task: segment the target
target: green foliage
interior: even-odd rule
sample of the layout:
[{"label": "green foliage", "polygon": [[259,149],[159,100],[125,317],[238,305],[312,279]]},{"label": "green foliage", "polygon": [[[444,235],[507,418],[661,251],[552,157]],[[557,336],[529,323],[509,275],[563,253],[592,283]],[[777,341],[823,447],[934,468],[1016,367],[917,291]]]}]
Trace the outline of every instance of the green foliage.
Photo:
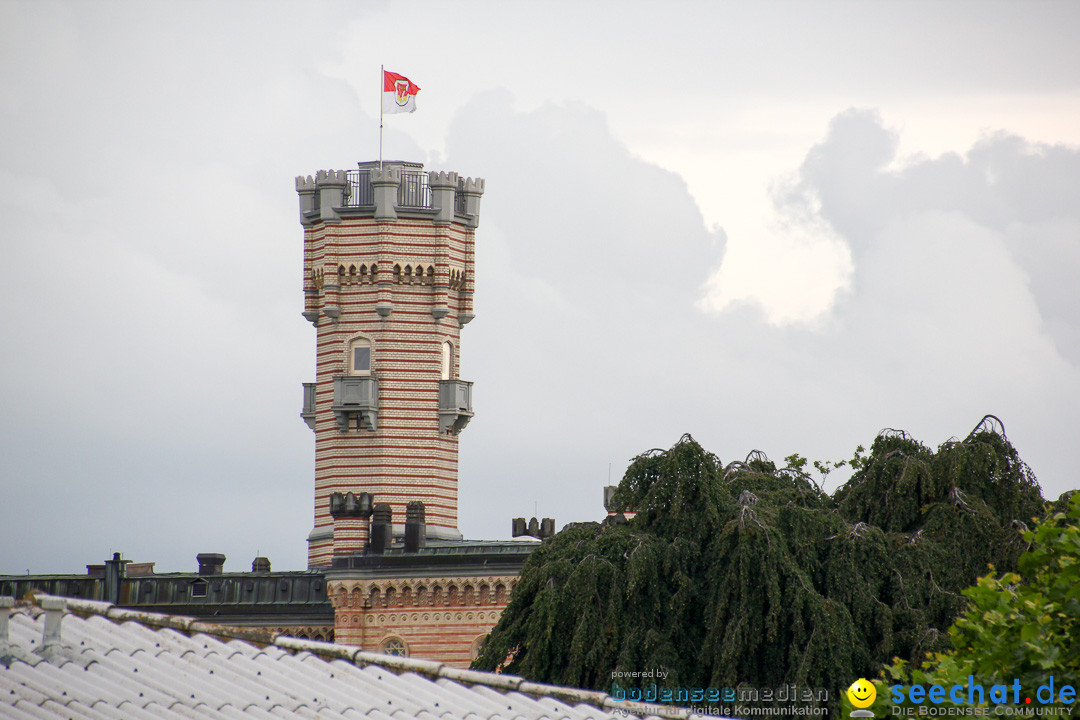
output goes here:
[{"label": "green foliage", "polygon": [[[1022,536],[1031,548],[1019,558],[1018,571],[981,577],[975,585],[963,591],[972,603],[949,630],[954,650],[934,653],[919,665],[900,660],[884,669],[888,684],[965,685],[971,675],[986,686],[1012,683],[1016,678],[1028,694],[1055,679],[1057,689],[1080,678],[1080,494],[1065,495],[1055,506],[1067,511],[1055,512]],[[879,696],[884,690],[885,682],[878,682]]]},{"label": "green foliage", "polygon": [[614,497],[617,506],[638,511],[628,523],[593,524],[566,529],[535,550],[506,609],[473,667],[518,673],[532,680],[610,690],[612,672],[665,668],[669,687],[801,686],[827,688],[835,697],[857,677],[873,677],[892,657],[915,659],[949,648],[947,629],[968,602],[959,592],[986,571],[988,562],[1011,571],[1024,548],[1023,523],[1043,514],[1043,503],[1033,478],[1002,434],[979,429],[962,442],[945,443],[936,453],[901,433],[881,433],[867,455],[861,446],[850,461],[814,464],[821,475],[848,464],[856,473],[830,497],[809,477],[807,461],[795,454],[779,469],[759,451],[726,467],[687,435],[668,451],[652,450],[633,460]]}]

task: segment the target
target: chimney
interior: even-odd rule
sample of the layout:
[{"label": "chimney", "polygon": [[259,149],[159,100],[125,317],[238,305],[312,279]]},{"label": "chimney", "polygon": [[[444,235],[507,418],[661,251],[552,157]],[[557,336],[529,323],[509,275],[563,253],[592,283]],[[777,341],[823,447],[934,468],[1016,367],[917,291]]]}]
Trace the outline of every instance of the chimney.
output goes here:
[{"label": "chimney", "polygon": [[614,496],[617,486],[612,486],[610,485],[603,488],[603,504],[606,511],[610,513],[615,512],[613,501]]},{"label": "chimney", "polygon": [[512,537],[530,536],[539,539],[545,539],[554,536],[555,532],[555,521],[551,518],[544,518],[541,522],[534,517],[527,522],[524,518],[512,518]]},{"label": "chimney", "polygon": [[406,513],[404,547],[406,552],[414,553],[421,547],[426,546],[426,525],[424,504],[419,501],[408,502]]},{"label": "chimney", "polygon": [[226,556],[220,553],[199,553],[196,558],[199,566],[198,575],[218,575],[223,574],[223,569]]},{"label": "chimney", "polygon": [[121,559],[121,553],[115,552],[111,560],[107,560],[104,565],[104,577],[103,600],[115,604],[119,604],[120,600],[120,593],[122,582],[126,575],[126,566],[130,561]]},{"label": "chimney", "polygon": [[374,505],[371,526],[371,535],[369,545],[371,552],[378,554],[385,552],[392,544],[392,511],[389,503],[378,503]]},{"label": "chimney", "polygon": [[372,514],[372,495],[368,493],[350,493],[332,493],[329,500],[329,509],[334,522],[333,555],[338,556],[352,555],[362,551],[369,534],[369,520]]},{"label": "chimney", "polygon": [[4,657],[9,645],[9,632],[8,627],[10,611],[14,606],[14,597],[6,596],[0,596],[0,658]]},{"label": "chimney", "polygon": [[60,627],[67,601],[59,597],[45,596],[40,598],[40,605],[45,611],[45,622],[42,645],[33,652],[50,662],[62,659],[64,654],[61,639]]},{"label": "chimney", "polygon": [[267,573],[271,572],[271,565],[270,561],[267,557],[259,556],[252,561],[252,573]]}]

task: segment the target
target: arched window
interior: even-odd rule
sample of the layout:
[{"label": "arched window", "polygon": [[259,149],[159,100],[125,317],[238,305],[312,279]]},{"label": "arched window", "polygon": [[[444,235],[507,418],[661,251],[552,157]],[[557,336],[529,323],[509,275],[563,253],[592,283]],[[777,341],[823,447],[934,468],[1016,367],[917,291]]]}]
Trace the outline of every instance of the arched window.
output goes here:
[{"label": "arched window", "polygon": [[448,341],[442,343],[441,380],[447,380],[451,379],[453,356],[453,345]]},{"label": "arched window", "polygon": [[350,343],[348,363],[349,363],[349,375],[358,376],[366,376],[371,374],[371,341],[365,338],[356,338]]}]

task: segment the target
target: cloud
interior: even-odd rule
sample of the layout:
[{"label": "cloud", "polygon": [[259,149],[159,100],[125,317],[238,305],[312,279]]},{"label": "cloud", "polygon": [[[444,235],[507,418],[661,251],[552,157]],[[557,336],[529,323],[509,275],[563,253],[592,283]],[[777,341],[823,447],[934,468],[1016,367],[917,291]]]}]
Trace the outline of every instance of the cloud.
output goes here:
[{"label": "cloud", "polygon": [[627,311],[678,295],[681,301],[691,298],[694,286],[705,278],[715,253],[722,248],[722,237],[705,231],[701,217],[680,176],[634,158],[627,148],[613,137],[602,112],[580,104],[546,105],[530,112],[515,112],[510,94],[503,91],[480,95],[461,111],[452,125],[448,145],[448,164],[471,168],[468,173],[492,177],[484,203],[484,223],[506,228],[506,218],[513,218],[513,233],[504,258],[514,273],[543,278],[566,299],[592,303],[628,305]]},{"label": "cloud", "polygon": [[[834,284],[832,301],[802,325],[778,323],[792,354],[797,354],[808,383],[819,386],[834,435],[855,430],[844,414],[893,426],[906,428],[932,443],[960,434],[983,413],[994,412],[1004,419],[1023,456],[1034,466],[1051,497],[1077,484],[1058,447],[1061,435],[1047,428],[1073,427],[1080,419],[1080,293],[1074,279],[1080,275],[1080,152],[1077,148],[1031,143],[1007,133],[990,133],[965,153],[950,152],[938,157],[897,158],[898,134],[886,128],[877,111],[849,110],[835,116],[824,139],[810,149],[796,172],[776,184],[773,200],[787,240],[794,234],[819,240],[838,239],[851,255],[851,277]],[[713,306],[714,324],[727,327],[732,306]],[[800,415],[807,398],[805,390],[796,390],[791,409]],[[750,299],[767,310],[775,297],[763,292]],[[709,290],[730,271],[726,257]],[[826,447],[832,442],[809,431],[805,437]]]},{"label": "cloud", "polygon": [[[894,300],[907,306],[936,307],[953,315],[963,314],[967,299],[980,303],[985,318],[992,308],[998,311],[995,322],[1005,323],[1032,299],[1036,310],[1028,326],[1051,335],[1060,353],[1074,364],[1080,363],[1076,339],[1080,323],[1080,294],[1069,278],[1080,274],[1080,148],[1032,143],[1006,133],[990,134],[963,155],[953,152],[934,158],[897,158],[899,135],[886,127],[877,111],[849,110],[835,116],[823,141],[811,148],[796,174],[777,183],[772,197],[784,240],[801,237],[803,248],[822,248],[839,239],[850,253],[853,264],[852,278],[821,278],[818,292],[832,280],[833,301],[853,281],[856,294],[846,300],[855,305],[892,288]],[[705,308],[721,312],[732,299],[721,291],[732,271],[722,266],[706,287]],[[893,259],[889,278],[871,277],[863,264],[881,257],[883,245],[896,246],[904,256]],[[811,322],[827,312],[833,303],[801,304],[815,310],[793,318]],[[742,296],[767,306],[773,291],[767,287]],[[999,272],[987,273],[988,258],[999,258]],[[965,243],[975,233],[980,238]]]},{"label": "cloud", "polygon": [[[276,4],[256,15],[245,5],[146,6],[0,2],[4,150],[0,167],[0,337],[0,530],[0,569],[75,570],[116,550],[166,569],[191,569],[196,551],[225,551],[234,570],[260,550],[279,567],[302,567],[312,512],[313,436],[299,418],[300,384],[314,375],[314,332],[299,315],[301,255],[293,177],[374,157],[378,134],[371,79],[379,63],[397,61],[426,88],[421,111],[386,128],[386,157],[447,159],[436,167],[487,178],[478,234],[476,320],[463,331],[462,371],[475,384],[476,417],[461,439],[462,529],[472,537],[506,537],[511,517],[537,511],[563,522],[597,517],[603,483],[617,480],[631,456],[690,432],[725,459],[742,458],[750,448],[838,459],[885,425],[904,427],[930,443],[967,431],[985,411],[996,412],[1044,482],[1071,485],[1069,457],[1055,438],[1080,422],[1076,150],[998,134],[935,158],[897,156],[897,135],[873,112],[847,111],[775,185],[773,214],[757,223],[733,207],[730,233],[707,227],[683,177],[639,158],[617,130],[638,116],[673,149],[657,159],[710,157],[694,191],[744,180],[747,165],[806,135],[806,111],[880,87],[937,88],[949,98],[1030,88],[1040,78],[1061,94],[1075,88],[1075,45],[1059,10],[1015,13],[1034,23],[1020,38],[998,16],[983,18],[962,45],[934,42],[916,71],[881,52],[851,76],[850,48],[925,41],[927,22],[919,13],[860,11],[862,35],[809,7],[794,22],[786,5],[672,16],[702,38],[724,25],[773,28],[779,10],[788,19],[768,43],[687,43],[684,36],[627,55],[604,29],[611,13],[588,10],[564,37],[557,19],[524,22],[511,4],[478,25],[459,9],[427,15],[408,44],[386,30],[397,8]],[[979,44],[1000,36],[1015,40],[992,60],[1016,73],[1006,78],[976,62]],[[684,142],[671,124],[691,117],[725,140]],[[621,17],[629,32],[653,18],[645,5]],[[568,49],[552,68],[535,64],[555,41]],[[791,109],[781,123],[760,110],[779,98]],[[920,99],[871,96],[886,112]],[[938,35],[964,23],[970,13],[951,10]],[[1040,98],[1055,118],[1063,104]]]}]

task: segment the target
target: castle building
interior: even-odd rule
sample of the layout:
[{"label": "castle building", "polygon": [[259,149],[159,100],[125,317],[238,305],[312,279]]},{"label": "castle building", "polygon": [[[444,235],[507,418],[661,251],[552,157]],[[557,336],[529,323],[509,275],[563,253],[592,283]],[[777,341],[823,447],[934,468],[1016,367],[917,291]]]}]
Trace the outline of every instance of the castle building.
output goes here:
[{"label": "castle building", "polygon": [[446,172],[425,172],[420,164],[400,162],[369,163],[347,171],[323,171],[296,180],[304,239],[304,316],[317,328],[315,382],[305,384],[302,416],[315,433],[314,527],[308,538],[309,569],[325,569],[328,595],[335,609],[334,641],[378,651],[431,658],[464,666],[474,657],[480,641],[500,617],[533,542],[464,541],[458,528],[458,447],[460,435],[472,417],[472,384],[462,372],[462,330],[473,317],[475,236],[484,181]]},{"label": "castle building", "polygon": [[472,384],[462,372],[462,329],[473,317],[475,236],[484,181],[446,172],[425,172],[419,163],[369,162],[354,170],[324,171],[296,179],[303,238],[303,315],[316,329],[314,382],[304,383],[301,417],[315,433],[314,525],[307,538],[308,570],[272,572],[267,559],[257,557],[250,572],[224,572],[224,554],[200,553],[197,572],[157,574],[152,563],[133,564],[117,555],[100,566],[88,566],[86,575],[0,576],[0,593],[20,597],[35,589],[67,597],[106,600],[124,607],[187,615],[230,625],[265,628],[287,635],[354,645],[366,650],[435,660],[466,668],[507,605],[523,565],[539,540],[554,534],[554,520],[513,520],[513,541],[464,540],[458,528],[458,443],[473,414]]},{"label": "castle building", "polygon": [[316,380],[305,386],[304,418],[315,432],[315,494],[314,527],[308,539],[309,567],[330,566],[334,554],[347,555],[361,548],[367,540],[362,522],[344,518],[335,525],[329,503],[332,493],[366,493],[389,506],[394,536],[403,536],[407,503],[423,502],[427,538],[459,539],[457,498],[458,438],[472,415],[471,384],[460,376],[461,330],[473,318],[472,305],[475,234],[484,180],[459,178],[455,172],[424,172],[419,163],[364,163],[355,171],[323,171],[296,181],[304,236],[304,315],[316,328]]}]

